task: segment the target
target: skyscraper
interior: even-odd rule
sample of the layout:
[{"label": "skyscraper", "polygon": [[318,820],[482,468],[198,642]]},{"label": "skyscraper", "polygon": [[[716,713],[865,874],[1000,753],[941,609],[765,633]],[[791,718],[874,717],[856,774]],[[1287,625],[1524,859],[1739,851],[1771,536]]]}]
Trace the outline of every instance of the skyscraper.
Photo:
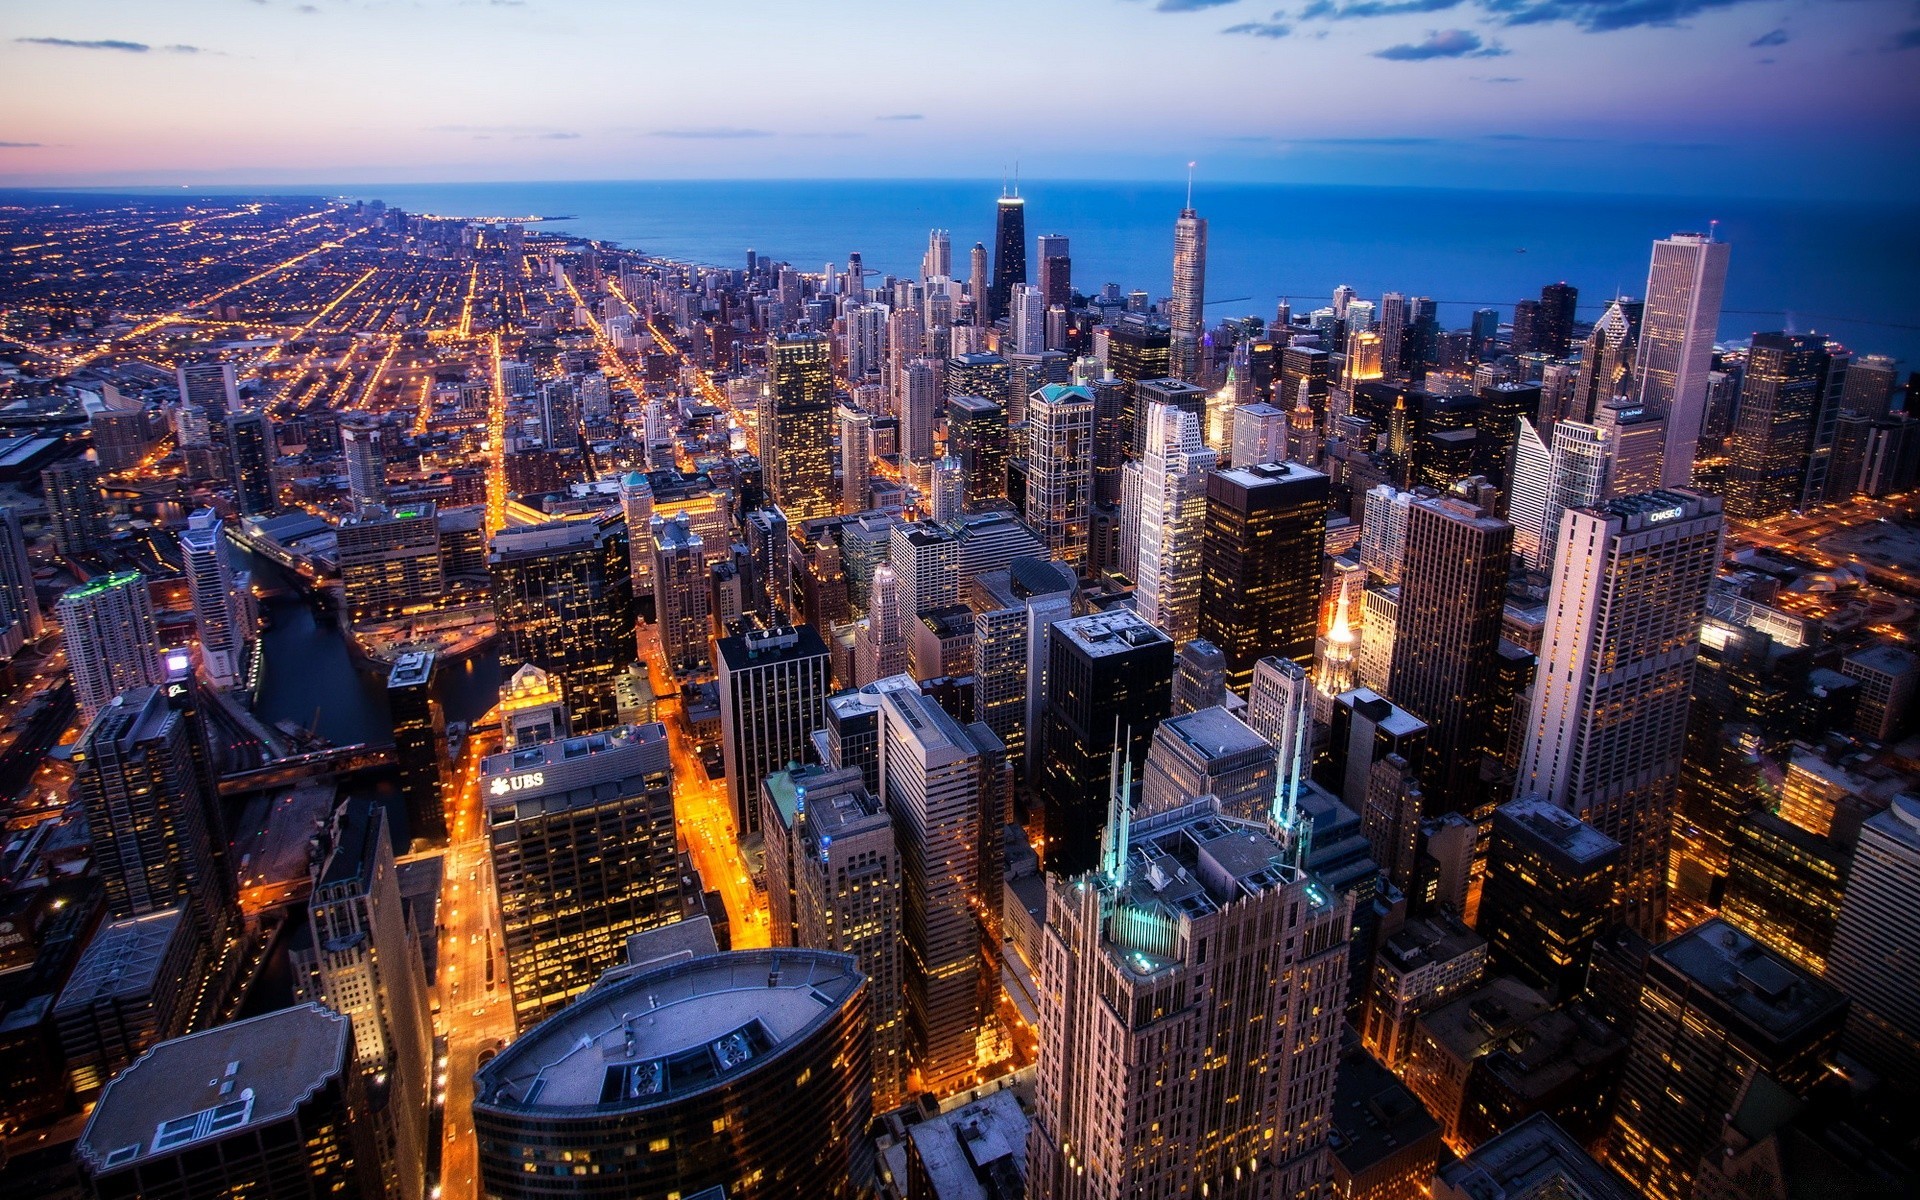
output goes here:
[{"label": "skyscraper", "polygon": [[1041,286],[1021,283],[1012,285],[1008,305],[1009,330],[1014,354],[1037,355],[1047,350],[1045,335],[1047,305]]},{"label": "skyscraper", "polygon": [[374,1103],[370,1112],[391,1197],[419,1197],[424,1189],[432,1082],[433,1036],[428,985],[420,950],[404,909],[384,810],[365,797],[345,803],[322,840],[307,911],[312,941],[308,971],[295,970],[297,999],[316,1001],[352,1019],[353,1053]]},{"label": "skyscraper", "polygon": [[231,458],[233,497],[241,515],[272,514],[278,508],[273,483],[272,468],[276,453],[272,420],[263,409],[250,409],[230,414],[227,424],[228,445]]},{"label": "skyscraper", "polygon": [[21,526],[18,511],[11,507],[0,507],[0,658],[8,657],[25,644],[37,642],[44,634],[44,619],[39,603],[25,536]]},{"label": "skyscraper", "polygon": [[624,960],[627,936],[681,919],[682,902],[667,735],[664,726],[653,723],[538,744],[486,757],[481,766],[480,780],[516,1027],[523,1031],[561,1009]]},{"label": "skyscraper", "polygon": [[654,560],[653,572],[656,617],[665,664],[679,675],[697,674],[711,668],[710,635],[711,599],[710,576],[705,564],[704,539],[692,530],[688,516],[682,515],[656,522],[651,531]]},{"label": "skyscraper", "polygon": [[1920,911],[1912,901],[1920,892],[1920,803],[1908,796],[1896,796],[1888,809],[1869,818],[1860,831],[1842,902],[1839,921],[1828,960],[1827,980],[1853,1000],[1844,1040],[1850,1052],[1912,1088],[1920,1069],[1920,976],[1915,967],[1915,948],[1920,945]]},{"label": "skyscraper", "polygon": [[224,534],[224,521],[211,509],[201,509],[190,516],[187,527],[178,537],[190,592],[204,673],[215,687],[232,688],[239,684],[246,674],[247,645],[252,636],[249,599],[234,574]]},{"label": "skyscraper", "polygon": [[1661,932],[1670,828],[1686,731],[1693,670],[1708,590],[1719,565],[1723,522],[1718,499],[1684,491],[1658,491],[1568,510],[1561,523],[1538,672],[1522,750],[1518,791],[1538,793],[1624,845],[1617,906],[1623,918],[1649,938]]},{"label": "skyscraper", "polygon": [[759,450],[773,500],[795,523],[833,515],[839,508],[833,486],[832,450],[834,402],[830,342],[820,334],[798,333],[775,337],[770,348],[771,395],[764,402],[770,411],[762,423],[769,436]]},{"label": "skyscraper", "polygon": [[1496,967],[1559,999],[1577,994],[1585,980],[1592,947],[1605,925],[1621,852],[1619,843],[1561,809],[1533,796],[1500,806],[1494,813],[1486,876],[1477,924],[1486,939]]},{"label": "skyscraper", "polygon": [[583,521],[546,523],[502,530],[494,535],[488,561],[494,606],[501,632],[501,670],[508,675],[531,662],[561,678],[575,731],[585,733],[610,726],[616,718],[615,679],[635,657],[635,620],[624,520],[615,515]]},{"label": "skyscraper", "polygon": [[1721,921],[1712,920],[1657,947],[1647,959],[1640,985],[1638,1009],[1608,1144],[1608,1163],[1644,1196],[1657,1200],[1688,1200],[1701,1158],[1717,1147],[1742,1088],[1757,1070],[1791,1091],[1804,1091],[1830,1070],[1824,1060],[1839,1036],[1848,1003],[1840,993]]},{"label": "skyscraper", "polygon": [[949,231],[942,229],[932,229],[929,234],[928,247],[923,257],[921,277],[923,283],[931,279],[952,277],[952,245]]},{"label": "skyscraper", "polygon": [[1099,1200],[1133,1196],[1292,1197],[1313,1194],[1331,1173],[1326,1158],[1345,994],[1351,903],[1302,869],[1297,853],[1264,825],[1227,818],[1206,797],[1170,812],[1129,819],[1124,794],[1116,795],[1096,870],[1049,882],[1040,989],[1040,1049],[1028,1156],[1030,1192],[1059,1200]]},{"label": "skyscraper", "polygon": [[1727,514],[1732,521],[1753,522],[1818,503],[1825,498],[1826,468],[1831,456],[1834,420],[1837,415],[1847,367],[1846,352],[1817,334],[1761,333],[1752,338],[1731,445],[1727,481]]},{"label": "skyscraper", "polygon": [[1198,635],[1202,548],[1207,502],[1207,480],[1219,457],[1202,442],[1199,418],[1195,414],[1155,402],[1147,407],[1147,450],[1140,462],[1141,485],[1137,583],[1138,609],[1145,620],[1170,636],[1177,649]]},{"label": "skyscraper", "polygon": [[408,838],[436,842],[446,840],[447,829],[442,798],[441,764],[444,723],[439,701],[432,692],[438,651],[428,649],[404,652],[396,658],[388,676],[386,693],[392,722],[400,790],[406,808]]},{"label": "skyscraper", "polygon": [[934,433],[938,418],[938,409],[942,402],[939,365],[932,359],[916,358],[901,368],[900,448],[902,455],[910,461],[931,461],[934,444]]},{"label": "skyscraper", "polygon": [[547,1200],[557,1194],[591,1200],[662,1196],[858,1200],[872,1191],[870,983],[847,954],[774,948],[682,957],[616,979],[509,1046],[476,1075],[473,1119],[480,1146],[480,1190],[500,1200]]},{"label": "skyscraper", "polygon": [[1052,384],[1040,388],[1028,401],[1028,466],[1024,514],[1028,524],[1041,539],[1052,557],[1076,565],[1083,564],[1087,554],[1092,499],[1094,400],[1092,392],[1086,387]]},{"label": "skyscraper", "polygon": [[1654,243],[1635,368],[1641,406],[1668,421],[1661,485],[1668,488],[1690,486],[1695,445],[1703,427],[1713,346],[1719,321],[1730,247],[1702,234],[1677,234]]},{"label": "skyscraper", "polygon": [[1207,223],[1191,206],[1191,185],[1189,181],[1189,202],[1175,223],[1172,277],[1172,298],[1169,316],[1172,335],[1172,372],[1179,378],[1191,381],[1197,380],[1201,366],[1201,354],[1205,333],[1204,300],[1207,242]]},{"label": "skyscraper", "polygon": [[437,510],[433,503],[426,502],[392,509],[380,504],[362,504],[357,513],[341,522],[336,533],[337,557],[347,614],[354,624],[389,621],[436,604],[444,592],[445,572]]},{"label": "skyscraper", "polygon": [[159,650],[155,615],[146,577],[135,571],[123,571],[97,577],[65,593],[55,605],[77,702],[85,719],[89,720],[124,690],[163,683],[166,677]]},{"label": "skyscraper", "polygon": [[987,315],[988,322],[996,321],[1006,315],[1013,285],[1028,282],[1024,218],[1024,199],[1016,195],[1003,195],[997,200],[994,265]]},{"label": "skyscraper", "polygon": [[106,1086],[75,1147],[75,1160],[90,1196],[178,1200],[215,1195],[268,1195],[303,1200],[381,1200],[388,1195],[382,1177],[370,1102],[354,1058],[353,1022],[346,1016],[308,1002],[158,1044]]},{"label": "skyscraper", "polygon": [[1565,357],[1570,349],[1577,305],[1578,289],[1562,281],[1542,287],[1533,333],[1533,351],[1557,358]]},{"label": "skyscraper", "polygon": [[976,242],[970,251],[968,292],[973,304],[973,324],[977,326],[990,324],[989,276],[988,253],[983,243]]},{"label": "skyscraper", "polygon": [[1134,612],[1123,608],[1052,623],[1049,633],[1046,718],[1044,727],[1046,864],[1050,873],[1072,875],[1089,869],[1095,861],[1102,824],[1106,820],[1110,760],[1117,746],[1130,762],[1142,762],[1156,726],[1170,711],[1174,653],[1173,641]]},{"label": "skyscraper", "polygon": [[974,396],[955,396],[948,400],[949,452],[959,460],[965,484],[967,507],[977,509],[1006,498],[1009,433],[1005,406],[991,399]]},{"label": "skyscraper", "polygon": [[944,1092],[964,1082],[975,1068],[977,1036],[991,1012],[987,1004],[989,970],[974,906],[990,902],[976,890],[983,855],[1000,853],[999,821],[987,823],[991,758],[1004,752],[982,724],[965,730],[930,698],[909,685],[881,691],[880,772],[884,800],[893,817],[900,855],[909,1059],[927,1089]]},{"label": "skyscraper", "polygon": [[805,757],[811,734],[823,726],[824,702],[831,689],[831,661],[827,647],[812,626],[798,625],[751,631],[719,639],[717,660],[724,761],[734,806],[735,828],[743,838],[760,828],[759,789],[764,777]]},{"label": "skyscraper", "polygon": [[40,477],[48,514],[49,527],[56,550],[63,555],[76,557],[103,548],[109,535],[107,512],[99,483],[100,469],[92,457],[73,457],[56,462],[42,471]]},{"label": "skyscraper", "polygon": [[1041,234],[1036,240],[1039,286],[1047,306],[1068,306],[1072,295],[1070,245],[1067,236],[1056,234]]},{"label": "skyscraper", "polygon": [[356,415],[340,422],[341,447],[346,466],[350,497],[356,508],[386,503],[386,463],[384,445],[385,430],[376,419],[363,415]]},{"label": "skyscraper", "polygon": [[1208,476],[1200,606],[1199,634],[1220,648],[1228,659],[1230,687],[1246,696],[1256,660],[1269,653],[1288,658],[1305,668],[1312,665],[1319,618],[1321,567],[1330,484],[1327,476],[1296,463],[1267,463],[1217,470]]},{"label": "skyscraper", "polygon": [[1436,810],[1468,811],[1484,826],[1491,813],[1479,813],[1479,765],[1483,754],[1496,749],[1488,741],[1513,527],[1468,501],[1450,498],[1416,500],[1408,509],[1407,537],[1388,696],[1429,724],[1429,750],[1420,771],[1425,792]]},{"label": "skyscraper", "polygon": [[1071,616],[1075,583],[1072,569],[1062,564],[1030,557],[1016,558],[1007,569],[984,572],[970,579],[967,600],[974,613],[973,660],[976,716],[1002,741],[1017,778],[1026,778],[1031,752],[1037,748],[1045,705],[1045,682],[1051,623]]}]

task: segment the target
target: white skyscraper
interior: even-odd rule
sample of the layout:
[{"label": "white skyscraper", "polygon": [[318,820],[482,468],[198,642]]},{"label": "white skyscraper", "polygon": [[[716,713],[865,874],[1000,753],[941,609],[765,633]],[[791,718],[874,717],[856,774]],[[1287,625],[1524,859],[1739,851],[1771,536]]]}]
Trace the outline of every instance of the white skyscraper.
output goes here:
[{"label": "white skyscraper", "polygon": [[213,509],[203,509],[193,514],[179,538],[200,644],[203,669],[208,680],[216,687],[235,688],[245,675],[246,646],[251,637],[250,607],[243,588],[236,579],[225,543],[224,522]]},{"label": "white skyscraper", "polygon": [[1538,672],[1525,732],[1516,794],[1538,793],[1624,845],[1620,904],[1625,918],[1649,938],[1661,934],[1671,817],[1685,741],[1691,685],[1708,590],[1718,569],[1723,523],[1720,499],[1690,492],[1662,490],[1566,510],[1560,524]]},{"label": "white skyscraper", "polygon": [[88,722],[119,693],[131,688],[164,683],[166,675],[159,651],[155,615],[146,577],[133,570],[98,577],[65,593],[56,605],[78,706]]},{"label": "white skyscraper", "polygon": [[868,615],[859,632],[855,653],[855,686],[864,686],[907,671],[909,645],[907,622],[912,618],[906,607],[908,600],[899,574],[890,565],[882,564],[874,568],[870,591]]},{"label": "white skyscraper", "polygon": [[1192,381],[1199,372],[1201,346],[1205,333],[1204,299],[1207,244],[1207,224],[1191,206],[1191,185],[1187,204],[1176,221],[1172,301],[1170,310],[1172,371],[1176,377]]},{"label": "white skyscraper", "polygon": [[1389,583],[1399,583],[1405,552],[1409,509],[1416,497],[1414,493],[1400,491],[1387,484],[1380,484],[1368,490],[1365,497],[1361,535],[1357,550],[1358,561],[1372,574]]},{"label": "white skyscraper", "polygon": [[1653,245],[1635,372],[1642,407],[1667,420],[1662,486],[1689,487],[1695,448],[1703,426],[1713,345],[1717,330],[1730,252],[1729,245],[1700,234],[1676,234]]},{"label": "white skyscraper", "polygon": [[1519,421],[1509,505],[1509,520],[1514,525],[1514,552],[1533,570],[1544,560],[1542,534],[1548,502],[1551,479],[1551,454],[1532,419],[1523,417]]},{"label": "white skyscraper", "polygon": [[1197,636],[1199,617],[1200,561],[1206,510],[1206,479],[1217,463],[1218,455],[1204,446],[1197,414],[1154,401],[1148,407],[1147,450],[1141,461],[1137,569],[1137,604],[1141,616],[1167,634],[1178,648]]},{"label": "white skyscraper", "polygon": [[937,278],[946,278],[952,276],[952,249],[950,232],[943,229],[932,229],[929,235],[928,247],[923,257],[921,276],[923,282]]},{"label": "white skyscraper", "polygon": [[1008,310],[1009,324],[1015,354],[1041,354],[1045,349],[1045,326],[1046,306],[1045,297],[1039,285],[1015,284],[1011,290]]},{"label": "white skyscraper", "polygon": [[930,510],[933,520],[943,522],[957,520],[963,515],[965,496],[965,478],[960,461],[949,453],[934,464],[931,479]]},{"label": "white skyscraper", "polygon": [[1861,830],[1846,885],[1827,970],[1827,979],[1853,1000],[1846,1033],[1848,1048],[1878,1069],[1899,1071],[1910,1079],[1920,1070],[1920,907],[1914,900],[1920,893],[1920,801],[1904,795],[1894,797],[1889,808],[1867,820]]},{"label": "white skyscraper", "polygon": [[1232,410],[1230,459],[1233,465],[1242,467],[1263,462],[1284,461],[1287,455],[1288,415],[1285,410],[1263,401],[1237,406]]},{"label": "white skyscraper", "polygon": [[1557,532],[1563,513],[1572,508],[1594,505],[1606,496],[1607,445],[1600,429],[1584,422],[1560,421],[1553,426],[1547,493],[1541,519],[1539,558],[1527,565],[1538,570],[1550,570],[1557,550]]},{"label": "white skyscraper", "polygon": [[1313,747],[1313,711],[1315,688],[1307,670],[1291,660],[1270,655],[1255,662],[1248,701],[1247,724],[1277,749],[1277,792],[1294,805],[1299,794],[1310,773]]},{"label": "white skyscraper", "polygon": [[886,324],[890,309],[880,304],[864,304],[850,307],[846,313],[845,353],[847,378],[855,382],[880,374],[885,364]]}]

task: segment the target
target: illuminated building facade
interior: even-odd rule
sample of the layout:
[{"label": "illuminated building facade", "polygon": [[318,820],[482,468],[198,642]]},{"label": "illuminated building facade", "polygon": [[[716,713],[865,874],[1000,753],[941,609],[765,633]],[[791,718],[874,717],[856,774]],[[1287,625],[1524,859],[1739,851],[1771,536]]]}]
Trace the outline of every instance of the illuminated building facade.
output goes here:
[{"label": "illuminated building facade", "polygon": [[572,729],[584,733],[608,727],[616,720],[616,678],[635,657],[635,615],[625,522],[616,515],[583,521],[550,523],[505,529],[494,535],[488,561],[494,607],[501,634],[501,670],[508,675],[531,662],[560,678],[570,712]]},{"label": "illuminated building facade", "polygon": [[794,523],[834,515],[840,508],[834,486],[832,443],[835,405],[829,340],[818,334],[802,334],[779,336],[771,344],[771,395],[763,402],[767,410],[762,422],[765,433],[760,455],[774,501]]},{"label": "illuminated building facade", "polygon": [[165,678],[153,605],[146,577],[135,571],[123,571],[99,576],[64,593],[54,608],[61,629],[76,700],[84,718],[90,719],[124,690],[161,683]]},{"label": "illuminated building facade", "polygon": [[1205,333],[1204,302],[1208,223],[1188,204],[1175,223],[1171,306],[1169,310],[1170,331],[1171,373],[1178,378],[1191,381],[1196,379],[1202,366],[1201,358]]},{"label": "illuminated building facade", "polygon": [[445,841],[447,831],[442,798],[441,760],[444,717],[432,689],[438,653],[430,649],[402,653],[394,662],[387,679],[387,695],[400,778],[400,789],[406,808],[409,840]]},{"label": "illuminated building facade", "polygon": [[1051,556],[1071,564],[1082,564],[1087,556],[1092,501],[1094,394],[1086,387],[1048,384],[1029,398],[1027,406],[1028,445],[1024,516]]},{"label": "illuminated building facade", "polygon": [[1567,812],[1536,797],[1525,797],[1495,809],[1486,875],[1478,916],[1478,927],[1488,941],[1495,966],[1562,1000],[1578,993],[1585,980],[1592,945],[1602,931],[1618,874],[1621,844]]},{"label": "illuminated building facade", "polygon": [[373,503],[362,507],[358,514],[343,521],[337,532],[339,564],[347,611],[356,625],[393,619],[437,605],[444,588],[440,532],[435,504],[428,502],[391,509]]},{"label": "illuminated building facade", "polygon": [[1690,487],[1697,439],[1704,424],[1708,385],[1731,247],[1706,235],[1682,233],[1654,242],[1634,370],[1641,406],[1667,420],[1666,448],[1663,456],[1662,487]]},{"label": "illuminated building facade", "polygon": [[1216,470],[1208,477],[1206,518],[1202,554],[1199,633],[1227,656],[1230,688],[1246,696],[1257,659],[1275,653],[1310,669],[1319,625],[1320,579],[1330,487],[1327,475],[1293,463],[1270,463]]},{"label": "illuminated building facade", "polygon": [[1028,283],[1024,214],[1025,200],[1017,195],[1003,195],[997,200],[993,274],[984,323],[995,322],[1007,314],[1013,285]]},{"label": "illuminated building facade", "polygon": [[482,764],[480,777],[516,1024],[522,1031],[556,1012],[593,985],[606,970],[624,962],[627,935],[678,920],[683,911],[666,728],[655,723],[572,737],[489,756]]},{"label": "illuminated building facade", "polygon": [[736,829],[743,838],[759,829],[761,780],[805,756],[811,734],[824,724],[824,702],[831,690],[831,655],[816,630],[805,624],[749,631],[718,642],[718,679],[721,707],[722,745]]}]

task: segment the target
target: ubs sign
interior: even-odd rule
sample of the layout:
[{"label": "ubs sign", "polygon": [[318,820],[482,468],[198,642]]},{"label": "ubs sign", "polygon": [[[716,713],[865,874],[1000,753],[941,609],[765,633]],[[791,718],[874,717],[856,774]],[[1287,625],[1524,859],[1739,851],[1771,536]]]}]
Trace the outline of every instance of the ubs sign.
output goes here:
[{"label": "ubs sign", "polygon": [[489,788],[493,796],[505,796],[515,792],[537,789],[544,785],[544,772],[535,771],[497,777],[491,781]]}]

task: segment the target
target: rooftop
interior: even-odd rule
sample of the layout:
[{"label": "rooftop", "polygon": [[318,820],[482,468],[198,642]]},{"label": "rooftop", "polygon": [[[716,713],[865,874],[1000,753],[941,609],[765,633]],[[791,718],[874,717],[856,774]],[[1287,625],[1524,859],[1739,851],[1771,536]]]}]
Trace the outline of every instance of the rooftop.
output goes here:
[{"label": "rooftop", "polygon": [[1519,1200],[1524,1197],[1566,1196],[1587,1200],[1634,1200],[1634,1192],[1613,1173],[1598,1163],[1545,1113],[1536,1113],[1479,1146],[1463,1160],[1447,1164],[1436,1174],[1436,1198],[1464,1197],[1468,1200]]},{"label": "rooftop", "polygon": [[178,906],[139,917],[104,924],[83,952],[56,1004],[56,1012],[84,1008],[98,1001],[120,997],[139,997],[153,994],[169,943],[181,926],[184,909]]},{"label": "rooftop", "polygon": [[811,625],[800,624],[756,631],[720,638],[717,643],[720,659],[728,671],[740,671],[752,667],[807,658],[828,656],[828,648]]},{"label": "rooftop", "polygon": [[909,1128],[908,1136],[926,1174],[933,1200],[992,1200],[996,1197],[1024,1194],[1020,1184],[1026,1177],[1029,1118],[1020,1105],[1015,1091],[1000,1090]]},{"label": "rooftop", "polygon": [[92,1173],[122,1169],[198,1142],[221,1138],[291,1116],[314,1091],[350,1064],[350,1019],[309,1002],[155,1045],[106,1086],[74,1152]]},{"label": "rooftop", "polygon": [[1536,795],[1530,794],[1498,808],[1495,815],[1496,824],[1503,820],[1510,821],[1534,837],[1552,845],[1563,854],[1580,864],[1590,863],[1618,854],[1621,849],[1620,843],[1563,809]]},{"label": "rooftop", "polygon": [[1081,617],[1055,622],[1051,629],[1079,647],[1091,657],[1102,657],[1124,653],[1145,646],[1170,643],[1168,636],[1141,617],[1132,609],[1117,608]]},{"label": "rooftop", "polygon": [[1190,749],[1202,761],[1212,761],[1250,753],[1272,754],[1273,746],[1225,708],[1215,705],[1166,719],[1156,728],[1156,741],[1161,732]]},{"label": "rooftop", "polygon": [[1341,694],[1336,700],[1336,704],[1347,706],[1362,714],[1391,736],[1402,737],[1417,733],[1427,725],[1413,714],[1395,705],[1369,688],[1360,687]]},{"label": "rooftop", "polygon": [[721,953],[673,963],[602,985],[519,1038],[477,1073],[475,1105],[514,1111],[645,1109],[719,1085],[769,1062],[827,1022],[866,983],[851,957],[813,950],[781,949]]},{"label": "rooftop", "polygon": [[1295,462],[1271,462],[1221,468],[1213,472],[1217,477],[1225,479],[1245,489],[1256,489],[1279,484],[1325,478],[1322,473]]},{"label": "rooftop", "polygon": [[403,653],[395,661],[388,677],[388,688],[416,686],[425,683],[431,678],[438,653],[430,649]]},{"label": "rooftop", "polygon": [[1712,994],[1745,1022],[1771,1039],[1786,1040],[1821,1025],[1839,1021],[1848,1001],[1839,992],[1721,920],[1715,918],[1653,949],[1652,960],[1663,963],[1696,987]]},{"label": "rooftop", "polygon": [[1357,1175],[1394,1156],[1415,1142],[1429,1141],[1438,1152],[1439,1126],[1419,1101],[1388,1069],[1355,1044],[1344,1053],[1336,1071],[1330,1146],[1340,1166],[1350,1176]]}]

